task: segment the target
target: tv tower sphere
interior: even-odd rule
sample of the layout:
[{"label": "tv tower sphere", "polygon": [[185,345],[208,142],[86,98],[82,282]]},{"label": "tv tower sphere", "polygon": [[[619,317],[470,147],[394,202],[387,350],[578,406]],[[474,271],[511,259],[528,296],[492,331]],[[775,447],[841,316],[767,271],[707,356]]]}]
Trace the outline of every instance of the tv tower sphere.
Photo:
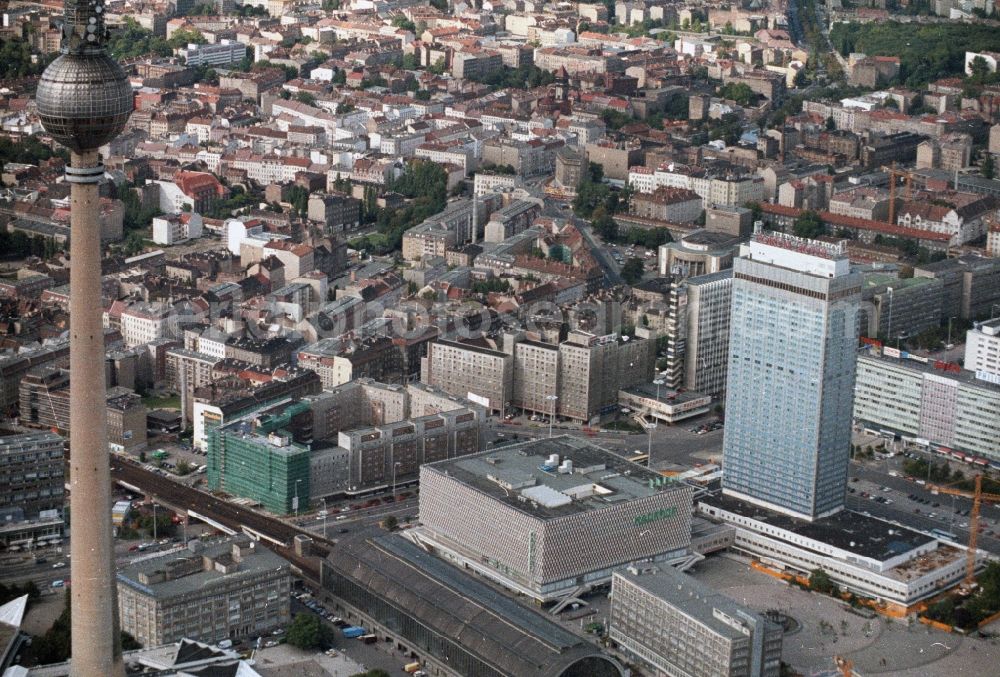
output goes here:
[{"label": "tv tower sphere", "polygon": [[133,95],[129,81],[119,64],[110,57],[104,48],[107,33],[104,23],[104,0],[65,0],[62,53],[42,74],[36,93],[38,112],[42,126],[58,142],[76,152],[95,150],[116,137],[123,129],[133,109]]}]

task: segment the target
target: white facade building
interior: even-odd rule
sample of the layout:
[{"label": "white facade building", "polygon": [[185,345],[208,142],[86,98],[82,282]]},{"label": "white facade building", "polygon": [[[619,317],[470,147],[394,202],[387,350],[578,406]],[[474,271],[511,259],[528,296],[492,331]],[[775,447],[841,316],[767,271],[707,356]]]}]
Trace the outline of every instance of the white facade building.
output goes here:
[{"label": "white facade building", "polygon": [[150,343],[155,340],[168,336],[170,329],[170,322],[172,315],[172,309],[168,304],[154,303],[139,303],[131,306],[121,313],[121,332],[125,345],[129,348]]},{"label": "white facade building", "polygon": [[183,212],[178,214],[154,217],[152,223],[153,240],[156,244],[165,245],[172,245],[192,239],[201,238],[203,227],[203,220],[200,214],[189,212]]},{"label": "white facade building", "polygon": [[982,323],[967,332],[964,362],[965,369],[975,372],[979,375],[990,375],[1000,380],[1000,319],[993,319]]},{"label": "white facade building", "polygon": [[242,61],[246,55],[246,45],[234,40],[223,39],[217,44],[189,44],[186,48],[182,48],[177,51],[178,55],[184,58],[187,66],[199,66],[203,65],[214,66],[227,66]]}]

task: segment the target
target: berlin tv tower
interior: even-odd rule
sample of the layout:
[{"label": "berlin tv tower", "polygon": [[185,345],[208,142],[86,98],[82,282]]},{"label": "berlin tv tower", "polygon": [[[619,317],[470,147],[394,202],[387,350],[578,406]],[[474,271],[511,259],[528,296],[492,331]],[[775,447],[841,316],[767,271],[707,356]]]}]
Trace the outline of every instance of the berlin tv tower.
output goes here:
[{"label": "berlin tv tower", "polygon": [[70,484],[72,657],[71,674],[75,677],[124,676],[116,609],[115,569],[112,545],[110,468],[106,421],[105,349],[102,319],[100,215],[98,185],[104,172],[97,150],[120,134],[133,109],[133,95],[126,74],[105,50],[104,0],[65,0],[61,55],[43,72],[35,95],[40,120],[47,133],[72,152],[65,179],[71,184],[70,363]]}]

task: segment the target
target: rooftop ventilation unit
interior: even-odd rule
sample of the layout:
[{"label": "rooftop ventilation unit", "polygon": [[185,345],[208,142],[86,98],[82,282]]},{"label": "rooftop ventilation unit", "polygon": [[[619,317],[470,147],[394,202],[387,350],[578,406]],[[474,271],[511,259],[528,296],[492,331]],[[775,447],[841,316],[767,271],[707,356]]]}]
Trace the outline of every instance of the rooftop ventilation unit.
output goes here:
[{"label": "rooftop ventilation unit", "polygon": [[556,508],[570,504],[572,500],[569,496],[546,485],[538,485],[522,490],[520,494],[547,508]]}]

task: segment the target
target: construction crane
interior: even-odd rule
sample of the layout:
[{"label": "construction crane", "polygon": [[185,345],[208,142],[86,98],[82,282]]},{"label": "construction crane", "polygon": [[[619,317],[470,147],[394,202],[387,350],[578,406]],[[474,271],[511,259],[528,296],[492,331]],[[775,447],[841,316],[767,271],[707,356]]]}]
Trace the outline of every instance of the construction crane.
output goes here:
[{"label": "construction crane", "polygon": [[973,499],[973,505],[969,517],[969,537],[966,566],[966,573],[962,588],[970,592],[975,585],[975,571],[980,509],[983,501],[1000,504],[1000,494],[982,493],[982,475],[976,475],[974,481],[974,492],[969,492],[953,488],[949,485],[940,485],[932,484],[928,486],[932,493],[945,494]]},{"label": "construction crane", "polygon": [[913,174],[909,171],[897,169],[895,161],[888,167],[883,166],[882,169],[888,172],[890,181],[889,214],[889,222],[894,225],[896,224],[895,216],[896,208],[895,198],[896,194],[897,178],[904,178],[906,183],[906,199],[912,199],[912,190]]}]

